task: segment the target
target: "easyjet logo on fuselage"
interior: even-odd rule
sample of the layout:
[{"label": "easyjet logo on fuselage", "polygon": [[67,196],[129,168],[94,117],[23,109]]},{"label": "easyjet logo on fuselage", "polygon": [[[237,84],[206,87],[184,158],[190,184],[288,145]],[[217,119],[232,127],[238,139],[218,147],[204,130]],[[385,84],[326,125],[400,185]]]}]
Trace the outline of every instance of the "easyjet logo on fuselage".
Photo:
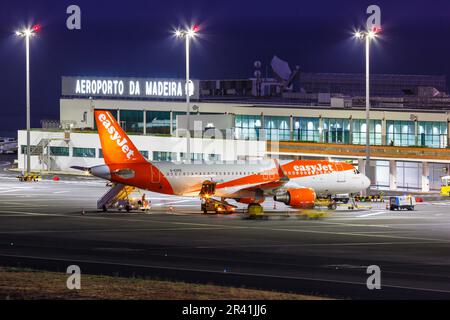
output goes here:
[{"label": "easyjet logo on fuselage", "polygon": [[294,165],[294,170],[303,174],[321,174],[330,173],[334,172],[333,166],[330,164],[325,165],[319,164],[315,164],[317,165]]},{"label": "easyjet logo on fuselage", "polygon": [[129,160],[134,155],[134,151],[130,149],[130,148],[127,143],[128,142],[126,138],[124,137],[122,138],[118,131],[111,122],[111,121],[107,119],[106,115],[104,113],[100,113],[98,117],[99,121],[100,120],[104,127],[110,135],[109,137],[112,141],[116,141],[117,145],[122,148],[121,149],[121,150],[126,156]]}]

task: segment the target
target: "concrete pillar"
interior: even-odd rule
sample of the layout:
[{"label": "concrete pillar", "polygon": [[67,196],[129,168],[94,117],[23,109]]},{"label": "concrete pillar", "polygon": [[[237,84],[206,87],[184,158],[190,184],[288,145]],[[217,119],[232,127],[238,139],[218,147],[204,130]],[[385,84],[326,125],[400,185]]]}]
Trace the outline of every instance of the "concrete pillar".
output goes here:
[{"label": "concrete pillar", "polygon": [[324,128],[324,121],[322,117],[320,115],[319,122],[319,142],[323,143],[324,141],[324,134],[323,130]]},{"label": "concrete pillar", "polygon": [[294,134],[293,129],[294,131],[294,124],[293,117],[291,114],[290,116],[289,128],[290,132],[290,140],[293,141],[294,139]]},{"label": "concrete pillar", "polygon": [[170,135],[173,135],[173,112],[171,109],[170,114]]},{"label": "concrete pillar", "polygon": [[262,141],[266,140],[267,135],[266,137],[265,122],[264,113],[261,113],[260,118],[261,116],[261,124],[260,137],[260,141]]},{"label": "concrete pillar", "polygon": [[146,135],[146,112],[147,111],[143,110],[143,134]]},{"label": "concrete pillar", "polygon": [[364,159],[358,159],[358,171],[359,171],[363,174],[365,174],[365,164],[366,160]]},{"label": "concrete pillar", "polygon": [[383,116],[382,122],[381,139],[381,143],[382,145],[386,145],[388,144],[387,139],[387,125],[386,120]]},{"label": "concrete pillar", "polygon": [[430,190],[430,176],[429,163],[427,162],[423,162],[422,165],[422,179],[421,177],[422,183],[422,192],[429,192]]},{"label": "concrete pillar", "polygon": [[448,129],[447,127],[447,147],[449,147],[450,145],[450,122],[448,119],[447,125]]},{"label": "concrete pillar", "polygon": [[350,116],[349,121],[349,144],[353,144],[353,120],[352,116]]},{"label": "concrete pillar", "polygon": [[419,125],[417,120],[415,120],[414,123],[414,130],[415,142],[415,146],[418,146],[419,144]]},{"label": "concrete pillar", "polygon": [[395,160],[390,160],[389,163],[389,188],[392,192],[393,191],[397,190],[397,161]]}]

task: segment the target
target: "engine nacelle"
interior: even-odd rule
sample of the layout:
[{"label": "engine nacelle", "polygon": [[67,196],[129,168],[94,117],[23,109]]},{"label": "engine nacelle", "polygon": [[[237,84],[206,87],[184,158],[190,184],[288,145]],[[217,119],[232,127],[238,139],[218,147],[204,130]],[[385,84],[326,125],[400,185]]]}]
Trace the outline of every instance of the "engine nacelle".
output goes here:
[{"label": "engine nacelle", "polygon": [[285,204],[295,208],[313,208],[316,197],[316,194],[314,190],[309,188],[299,188],[295,189],[288,189],[285,191],[274,196],[274,200]]},{"label": "engine nacelle", "polygon": [[240,192],[238,197],[234,197],[234,198],[237,202],[247,204],[256,203],[260,204],[264,202],[265,198],[264,194],[260,190],[256,190],[254,191],[250,191]]}]

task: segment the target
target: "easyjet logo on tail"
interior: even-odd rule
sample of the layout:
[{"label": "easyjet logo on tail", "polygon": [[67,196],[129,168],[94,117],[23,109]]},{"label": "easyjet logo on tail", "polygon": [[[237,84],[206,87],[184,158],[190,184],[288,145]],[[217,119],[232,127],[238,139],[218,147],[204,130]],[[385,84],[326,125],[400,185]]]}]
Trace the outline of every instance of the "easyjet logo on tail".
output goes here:
[{"label": "easyjet logo on tail", "polygon": [[98,119],[110,135],[109,137],[111,140],[116,142],[117,144],[121,149],[121,150],[126,156],[129,160],[134,155],[134,151],[130,149],[129,144],[128,146],[128,141],[125,137],[121,137],[121,136],[118,131],[115,127],[111,122],[111,121],[107,119],[106,115],[103,113],[98,114]]}]

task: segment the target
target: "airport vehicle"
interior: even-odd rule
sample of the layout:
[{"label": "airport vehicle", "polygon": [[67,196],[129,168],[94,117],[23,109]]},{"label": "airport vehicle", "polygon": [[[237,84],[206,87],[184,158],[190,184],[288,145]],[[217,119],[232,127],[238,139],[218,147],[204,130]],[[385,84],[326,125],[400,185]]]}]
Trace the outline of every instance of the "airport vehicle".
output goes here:
[{"label": "airport vehicle", "polygon": [[445,176],[441,178],[442,183],[441,188],[440,194],[443,196],[450,196],[450,176]]},{"label": "airport vehicle", "polygon": [[11,154],[17,152],[18,144],[17,139],[13,138],[4,137],[0,137],[0,154],[4,153],[5,154]]},{"label": "airport vehicle", "polygon": [[16,177],[22,182],[35,182],[43,180],[41,174],[37,173],[29,172],[31,173],[25,173],[18,176]]},{"label": "airport vehicle", "polygon": [[350,195],[348,194],[336,194],[331,197],[332,199],[333,200],[338,203],[342,203],[347,204],[350,200]]},{"label": "airport vehicle", "polygon": [[409,195],[407,196],[393,196],[389,198],[389,210],[403,210],[403,209],[412,211],[415,207],[416,203],[415,197]]},{"label": "airport vehicle", "polygon": [[317,197],[330,197],[334,194],[341,193],[355,193],[368,187],[370,180],[350,164],[341,162],[332,162],[323,160],[299,160],[279,162],[275,159],[268,159],[253,163],[213,163],[209,164],[201,163],[178,163],[162,161],[147,161],[140,153],[126,134],[118,124],[110,112],[98,109],[94,113],[104,157],[105,164],[88,168],[72,167],[76,169],[88,170],[92,175],[118,183],[165,194],[206,198],[233,199],[240,203],[247,204],[250,212],[262,212],[261,204],[267,196],[272,196],[275,200],[295,208],[312,208]]}]

